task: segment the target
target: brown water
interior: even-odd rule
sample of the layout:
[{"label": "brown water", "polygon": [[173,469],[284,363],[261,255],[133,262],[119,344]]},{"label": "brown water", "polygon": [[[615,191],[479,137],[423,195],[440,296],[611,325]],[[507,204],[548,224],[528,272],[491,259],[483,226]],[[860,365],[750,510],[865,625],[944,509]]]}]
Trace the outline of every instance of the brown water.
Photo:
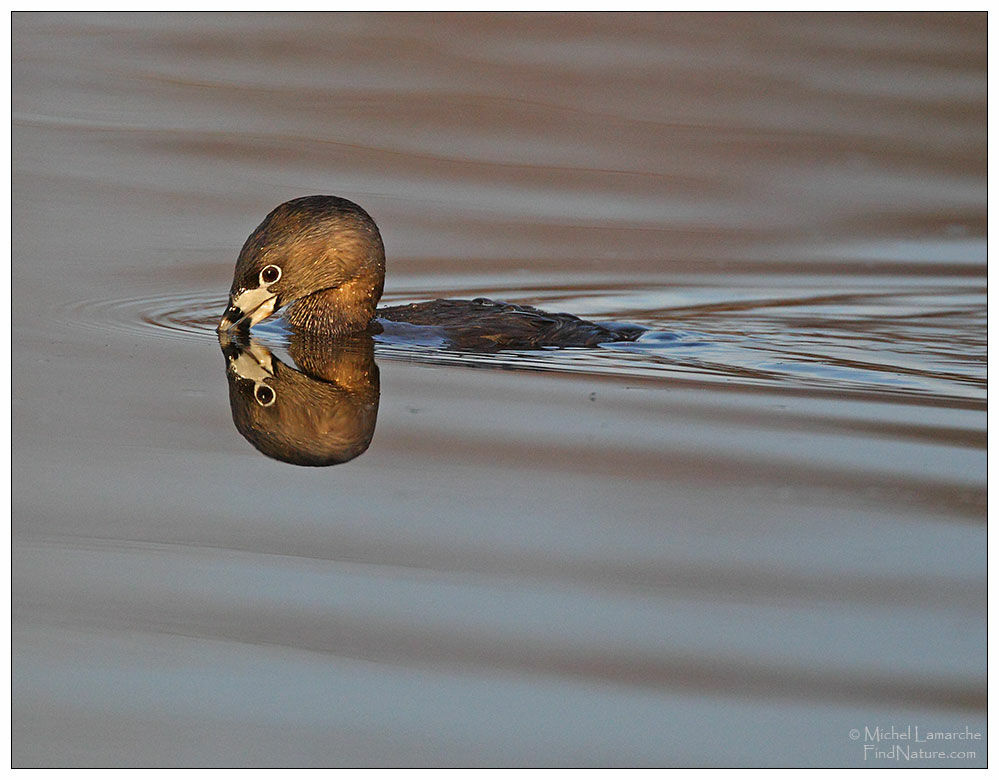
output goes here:
[{"label": "brown water", "polygon": [[[735,765],[984,766],[986,761],[986,16],[57,16],[13,15],[13,765]],[[474,355],[400,337],[375,344],[377,421],[368,451],[343,465],[310,470],[265,458],[237,432],[230,415],[225,361],[213,332],[242,240],[277,202],[319,192],[359,201],[380,224],[390,259],[385,301],[481,295],[649,327],[638,343],[577,350]],[[890,731],[955,732],[968,727],[981,738],[914,744]],[[256,335],[295,380],[286,337],[265,326]],[[962,751],[962,757],[905,759],[901,749]]]}]

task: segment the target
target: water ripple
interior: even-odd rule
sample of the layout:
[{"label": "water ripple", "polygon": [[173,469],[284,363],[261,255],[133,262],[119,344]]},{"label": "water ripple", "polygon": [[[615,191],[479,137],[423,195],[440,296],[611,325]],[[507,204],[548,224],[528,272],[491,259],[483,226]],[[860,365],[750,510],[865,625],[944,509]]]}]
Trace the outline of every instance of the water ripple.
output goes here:
[{"label": "water ripple", "polygon": [[73,315],[73,322],[88,328],[149,337],[173,339],[215,339],[215,328],[219,316],[225,305],[225,299],[215,292],[195,291],[107,300],[103,299],[83,301],[66,307],[66,311]]},{"label": "water ripple", "polygon": [[[658,296],[648,291],[611,288],[567,295],[565,290],[520,289],[507,299],[555,310],[577,310],[590,318],[637,322],[651,329],[635,343],[604,344],[598,349],[533,350],[483,354],[445,349],[399,332],[376,337],[379,358],[430,364],[562,372],[631,378],[678,380],[844,392],[857,392],[982,401],[987,387],[984,371],[984,344],[970,336],[984,313],[978,293],[969,289],[898,291],[869,295],[773,294],[746,301],[736,289],[729,298],[676,307],[676,291]],[[86,301],[65,307],[77,325],[151,338],[215,340],[215,323],[226,302],[216,291],[198,290],[152,296]],[[261,340],[279,348],[288,345],[280,320],[257,325],[254,332]],[[490,294],[486,289],[461,294]]]}]

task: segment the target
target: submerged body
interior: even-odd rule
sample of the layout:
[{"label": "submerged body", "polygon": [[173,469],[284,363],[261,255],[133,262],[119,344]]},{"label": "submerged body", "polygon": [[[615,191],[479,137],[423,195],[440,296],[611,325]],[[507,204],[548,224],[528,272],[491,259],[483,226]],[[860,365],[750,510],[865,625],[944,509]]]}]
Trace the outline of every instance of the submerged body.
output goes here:
[{"label": "submerged body", "polygon": [[644,329],[615,323],[596,324],[570,314],[545,312],[536,308],[477,298],[473,300],[443,299],[402,306],[375,308],[383,290],[385,267],[384,247],[376,224],[362,208],[348,200],[332,196],[310,196],[290,201],[275,208],[245,242],[237,261],[228,306],[219,323],[220,332],[241,325],[252,326],[286,306],[285,318],[293,330],[333,338],[380,330],[378,320],[437,328],[451,348],[485,351],[555,347],[581,347],[616,341],[634,341]]}]

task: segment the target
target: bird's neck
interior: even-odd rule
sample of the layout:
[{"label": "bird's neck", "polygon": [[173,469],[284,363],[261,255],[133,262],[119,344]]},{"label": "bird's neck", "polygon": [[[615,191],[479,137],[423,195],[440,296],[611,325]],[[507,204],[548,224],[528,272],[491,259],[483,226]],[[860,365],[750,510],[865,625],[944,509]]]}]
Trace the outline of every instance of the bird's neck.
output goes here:
[{"label": "bird's neck", "polygon": [[321,290],[296,301],[287,309],[286,321],[298,331],[331,336],[340,336],[365,331],[374,315],[376,305],[381,293],[381,285],[372,280],[358,279],[344,283],[338,287]]}]

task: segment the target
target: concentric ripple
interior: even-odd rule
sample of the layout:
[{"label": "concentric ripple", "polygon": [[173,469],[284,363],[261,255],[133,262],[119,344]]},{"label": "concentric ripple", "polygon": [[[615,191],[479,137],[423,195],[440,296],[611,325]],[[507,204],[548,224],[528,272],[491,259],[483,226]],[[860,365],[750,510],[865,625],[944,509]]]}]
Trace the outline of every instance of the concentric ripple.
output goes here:
[{"label": "concentric ripple", "polygon": [[81,325],[87,328],[160,338],[177,339],[215,339],[215,328],[219,316],[225,305],[225,298],[214,292],[201,291],[109,300],[97,300],[85,301],[66,307],[67,311],[75,316],[74,325]]}]

